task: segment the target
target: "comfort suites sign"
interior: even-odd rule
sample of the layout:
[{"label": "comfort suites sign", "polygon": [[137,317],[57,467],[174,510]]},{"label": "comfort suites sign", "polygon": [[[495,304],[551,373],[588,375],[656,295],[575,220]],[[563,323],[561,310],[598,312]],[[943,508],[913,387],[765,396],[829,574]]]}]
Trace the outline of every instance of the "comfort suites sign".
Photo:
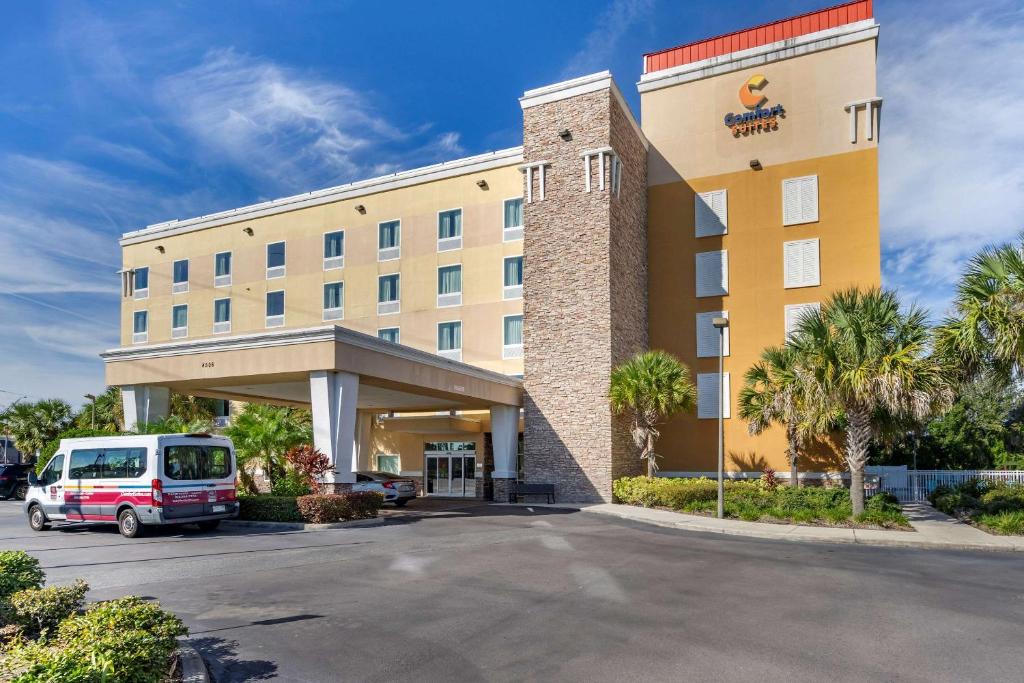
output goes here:
[{"label": "comfort suites sign", "polygon": [[763,92],[769,82],[762,74],[754,74],[740,88],[738,96],[739,101],[748,111],[737,113],[728,113],[724,118],[724,123],[732,132],[735,137],[745,136],[757,132],[777,130],[778,126],[778,119],[786,114],[784,108],[781,104],[765,107],[769,97]]}]

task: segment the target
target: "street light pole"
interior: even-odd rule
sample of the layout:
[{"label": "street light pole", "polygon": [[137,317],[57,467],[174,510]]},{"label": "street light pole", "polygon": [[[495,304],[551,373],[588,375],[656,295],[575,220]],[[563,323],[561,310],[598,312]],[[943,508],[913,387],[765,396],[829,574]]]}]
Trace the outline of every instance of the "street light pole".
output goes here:
[{"label": "street light pole", "polygon": [[719,332],[719,337],[718,408],[718,451],[717,474],[717,517],[720,519],[724,518],[724,420],[725,402],[724,379],[724,334],[729,325],[729,319],[722,317],[717,317],[712,320],[713,325]]},{"label": "street light pole", "polygon": [[95,430],[95,420],[96,396],[92,394],[85,394],[84,397],[92,402],[91,417],[91,424],[92,430]]}]

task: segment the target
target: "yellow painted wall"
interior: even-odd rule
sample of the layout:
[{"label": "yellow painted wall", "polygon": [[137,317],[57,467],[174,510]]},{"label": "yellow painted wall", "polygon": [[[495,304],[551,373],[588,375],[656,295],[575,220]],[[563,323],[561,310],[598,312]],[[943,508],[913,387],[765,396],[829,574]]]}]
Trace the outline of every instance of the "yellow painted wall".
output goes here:
[{"label": "yellow painted wall", "polygon": [[[150,266],[149,299],[122,299],[121,344],[131,345],[133,311],[149,310],[149,344],[171,341],[171,306],[182,303],[189,304],[189,339],[212,336],[214,298],[232,298],[232,335],[265,331],[265,292],[282,289],[286,292],[286,328],[322,326],[323,284],[344,280],[345,318],[335,323],[375,336],[379,327],[400,326],[401,343],[430,352],[437,351],[437,322],[463,320],[463,361],[506,374],[522,374],[522,359],[502,360],[503,315],[522,314],[522,300],[503,301],[503,257],[522,254],[522,241],[503,242],[503,200],[522,195],[522,173],[512,165],[387,191],[125,246],[123,253],[124,268]],[[437,308],[437,267],[455,263],[463,265],[463,306]],[[462,207],[463,249],[437,253],[437,212]],[[377,317],[377,275],[401,272],[401,313]],[[378,222],[401,218],[401,259],[377,263]],[[340,270],[323,271],[323,234],[340,229],[345,230],[345,267]],[[266,280],[266,244],[286,240],[286,278]],[[214,254],[232,251],[232,286],[219,288],[213,286]],[[190,292],[171,295],[172,262],[190,258]],[[476,186],[479,179],[488,181],[487,191]],[[365,205],[365,215],[356,212],[355,205]],[[245,227],[253,228],[253,237],[242,232]]]}]

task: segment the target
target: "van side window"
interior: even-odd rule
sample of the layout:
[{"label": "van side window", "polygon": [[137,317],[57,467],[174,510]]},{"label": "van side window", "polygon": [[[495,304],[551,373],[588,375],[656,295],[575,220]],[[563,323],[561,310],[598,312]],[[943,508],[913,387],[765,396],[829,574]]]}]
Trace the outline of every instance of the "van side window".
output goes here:
[{"label": "van side window", "polygon": [[92,479],[97,479],[101,478],[101,465],[102,451],[98,449],[73,450],[70,456],[69,479],[75,480]]},{"label": "van side window", "polygon": [[69,473],[69,479],[77,480],[130,478],[137,478],[146,472],[146,449],[141,447],[131,448],[99,449],[83,449],[72,451],[70,458]]},{"label": "van side window", "polygon": [[65,456],[62,454],[58,454],[49,463],[38,480],[40,486],[47,486],[59,481],[62,475]]},{"label": "van side window", "polygon": [[171,479],[183,480],[219,479],[228,477],[231,473],[231,459],[229,449],[219,446],[185,445],[167,446],[164,453],[164,475]]}]

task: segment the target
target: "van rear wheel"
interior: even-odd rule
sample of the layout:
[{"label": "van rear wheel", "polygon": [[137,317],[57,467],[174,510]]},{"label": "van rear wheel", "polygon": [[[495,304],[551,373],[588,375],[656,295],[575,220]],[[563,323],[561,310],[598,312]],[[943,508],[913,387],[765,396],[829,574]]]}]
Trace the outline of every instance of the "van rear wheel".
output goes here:
[{"label": "van rear wheel", "polygon": [[33,505],[29,512],[29,522],[31,530],[38,532],[49,529],[50,526],[41,507],[37,505]]},{"label": "van rear wheel", "polygon": [[143,531],[142,525],[139,521],[137,514],[133,509],[124,509],[118,516],[118,525],[120,533],[127,538],[135,538],[142,535]]},{"label": "van rear wheel", "polygon": [[221,520],[212,520],[202,521],[197,523],[198,528],[202,531],[207,532],[216,530],[220,525]]}]

